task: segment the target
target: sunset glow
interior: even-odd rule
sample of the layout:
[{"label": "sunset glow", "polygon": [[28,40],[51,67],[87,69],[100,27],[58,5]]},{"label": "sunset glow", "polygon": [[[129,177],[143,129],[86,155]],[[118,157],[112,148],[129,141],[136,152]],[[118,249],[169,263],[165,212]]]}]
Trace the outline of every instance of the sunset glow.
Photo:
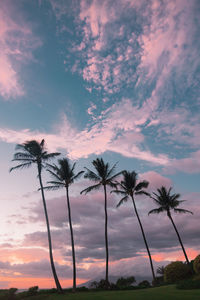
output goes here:
[{"label": "sunset glow", "polygon": [[[194,212],[192,214],[171,213],[177,227],[190,261],[200,253],[200,79],[200,38],[200,2],[196,0],[90,0],[67,1],[55,0],[30,0],[26,1],[2,0],[0,6],[0,174],[1,178],[0,257],[0,288],[16,287],[24,289],[36,285],[42,288],[55,288],[50,265],[46,223],[36,164],[27,169],[8,171],[19,162],[12,161],[16,145],[32,140],[40,142],[44,139],[47,152],[61,152],[60,158],[67,157],[72,163],[76,162],[75,172],[85,171],[84,166],[94,171],[93,160],[100,157],[111,166],[117,163],[115,173],[123,170],[136,171],[138,180],[150,182],[146,192],[152,193],[162,186],[172,189],[172,193],[180,193],[180,200],[188,200],[180,203],[180,208]],[[85,195],[79,193],[91,185],[91,181],[82,174],[69,188],[72,222],[73,226],[77,273],[77,285],[92,280],[97,280],[105,277],[105,244],[104,229],[105,219],[103,187]],[[109,276],[132,276],[152,280],[148,256],[131,198],[119,208],[115,207],[121,198],[107,187],[108,207]],[[173,261],[185,259],[174,228],[166,212],[148,215],[149,211],[156,208],[156,204],[147,195],[136,195],[135,200],[151,253],[155,270]],[[72,256],[68,209],[65,189],[53,190],[44,190],[52,237],[52,245],[56,271],[63,287],[72,287]],[[46,170],[42,169],[43,186],[53,179]],[[58,163],[56,158],[50,163]]]}]

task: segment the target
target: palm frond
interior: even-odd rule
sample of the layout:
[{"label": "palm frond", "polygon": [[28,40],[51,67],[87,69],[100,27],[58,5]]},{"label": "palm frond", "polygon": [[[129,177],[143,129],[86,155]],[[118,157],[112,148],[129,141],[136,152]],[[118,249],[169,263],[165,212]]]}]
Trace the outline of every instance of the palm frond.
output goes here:
[{"label": "palm frond", "polygon": [[122,174],[123,171],[121,171],[119,172],[111,177],[110,179],[109,177],[109,181],[112,181],[117,177]]},{"label": "palm frond", "polygon": [[15,158],[11,160],[14,161],[18,161],[31,162],[33,163],[37,161],[35,159],[23,158]]},{"label": "palm frond", "polygon": [[56,152],[54,153],[50,153],[44,154],[42,158],[44,159],[42,160],[50,160],[54,158],[55,158],[55,157],[60,155],[60,153]]},{"label": "palm frond", "polygon": [[86,193],[84,194],[86,194],[92,191],[93,190],[97,190],[101,187],[101,183],[91,186],[89,186],[89,187],[81,191],[80,194]]},{"label": "palm frond", "polygon": [[118,162],[114,164],[112,168],[108,171],[107,176],[108,179],[109,177],[109,176],[113,174],[113,173],[116,168],[117,163],[118,165]]},{"label": "palm frond", "polygon": [[174,212],[179,213],[188,213],[192,214],[194,213],[188,210],[182,209],[178,209],[174,208]]},{"label": "palm frond", "polygon": [[73,180],[76,180],[81,177],[84,172],[85,171],[81,171],[79,172],[75,175],[73,176]]},{"label": "palm frond", "polygon": [[108,181],[107,184],[109,186],[112,188],[117,188],[117,183],[116,182]]},{"label": "palm frond", "polygon": [[117,207],[117,208],[123,204],[123,202],[127,202],[128,200],[128,195],[126,195],[126,196],[122,198],[119,202],[116,207]]},{"label": "palm frond", "polygon": [[32,155],[28,153],[18,152],[14,154],[14,158],[17,160],[18,159],[33,159],[34,158],[33,155]]},{"label": "palm frond", "polygon": [[136,186],[135,189],[135,191],[139,191],[144,188],[147,188],[149,184],[149,182],[144,180],[144,181],[139,182]]},{"label": "palm frond", "polygon": [[86,167],[83,167],[88,171],[84,174],[84,178],[86,178],[96,182],[100,181],[101,179],[99,176],[92,171]]},{"label": "palm frond", "polygon": [[58,174],[54,172],[49,169],[45,169],[51,174],[52,177],[58,179],[56,180],[62,181],[62,177],[61,179],[59,175],[56,175]]},{"label": "palm frond", "polygon": [[159,208],[155,209],[154,209],[150,211],[149,211],[148,215],[151,214],[157,214],[166,210],[162,207]]},{"label": "palm frond", "polygon": [[145,191],[139,191],[134,193],[137,195],[145,195],[150,197],[150,193],[149,193]]},{"label": "palm frond", "polygon": [[46,183],[54,185],[59,185],[64,187],[65,185],[65,183],[58,181],[49,181]]},{"label": "palm frond", "polygon": [[[43,187],[43,188],[48,191],[49,189],[49,191],[52,190],[57,190],[63,188],[63,186],[59,185],[51,185],[53,186],[49,186]],[[47,183],[48,183],[48,182],[47,181]],[[40,189],[39,188],[39,190],[40,190]]]},{"label": "palm frond", "polygon": [[32,162],[28,162],[28,163],[21,164],[14,167],[10,168],[9,172],[11,172],[16,169],[22,169],[27,168],[31,166]]},{"label": "palm frond", "polygon": [[115,193],[121,195],[126,195],[126,192],[121,190],[113,190],[109,193]]}]

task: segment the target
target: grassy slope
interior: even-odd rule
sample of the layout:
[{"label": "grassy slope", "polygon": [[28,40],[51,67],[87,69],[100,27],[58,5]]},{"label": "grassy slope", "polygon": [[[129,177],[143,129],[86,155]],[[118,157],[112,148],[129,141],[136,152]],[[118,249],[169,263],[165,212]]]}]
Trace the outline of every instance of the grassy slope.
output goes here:
[{"label": "grassy slope", "polygon": [[173,286],[166,286],[164,287],[155,288],[151,289],[147,289],[131,291],[121,291],[99,292],[89,292],[73,294],[63,295],[51,295],[48,300],[85,300],[122,300],[120,299],[127,300],[145,300],[143,299],[152,300],[200,300],[200,290],[178,290]]}]

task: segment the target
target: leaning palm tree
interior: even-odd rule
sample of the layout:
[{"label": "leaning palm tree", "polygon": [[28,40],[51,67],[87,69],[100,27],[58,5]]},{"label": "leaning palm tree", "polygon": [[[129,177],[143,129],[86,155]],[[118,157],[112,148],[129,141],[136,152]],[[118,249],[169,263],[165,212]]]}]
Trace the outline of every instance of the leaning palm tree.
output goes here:
[{"label": "leaning palm tree", "polygon": [[133,205],[135,213],[137,217],[142,234],[147,251],[149,258],[152,273],[154,281],[155,281],[155,274],[151,256],[147,241],[141,221],[138,213],[135,201],[135,195],[148,195],[149,197],[149,193],[148,193],[142,189],[147,188],[149,183],[147,181],[143,181],[137,182],[137,173],[133,171],[131,172],[127,171],[123,171],[123,178],[120,183],[118,183],[119,189],[117,186],[117,189],[110,192],[113,192],[122,195],[122,198],[117,205],[118,208],[122,203],[123,203],[128,201],[129,197],[131,198]]},{"label": "leaning palm tree", "polygon": [[183,209],[177,208],[180,204],[181,203],[185,201],[186,200],[177,200],[180,198],[180,194],[171,194],[172,187],[170,187],[168,191],[163,185],[160,189],[157,189],[158,194],[154,193],[152,194],[155,196],[150,196],[154,201],[157,206],[159,206],[159,208],[154,209],[150,211],[149,212],[148,214],[164,212],[166,212],[174,228],[183,251],[187,264],[189,264],[189,261],[185,250],[180,236],[175,224],[172,218],[170,210],[171,211],[172,209],[176,213],[189,213],[193,214],[191,211]]},{"label": "leaning palm tree", "polygon": [[58,166],[55,164],[47,164],[47,170],[52,176],[54,180],[55,181],[49,181],[50,186],[44,188],[46,188],[52,190],[56,190],[61,188],[65,188],[66,189],[66,193],[68,212],[68,218],[70,230],[71,238],[72,253],[73,267],[73,290],[75,293],[76,289],[76,269],[75,250],[74,243],[73,230],[71,216],[71,212],[69,196],[69,186],[74,183],[74,181],[78,179],[84,172],[85,171],[81,171],[76,174],[74,172],[75,167],[75,163],[71,166],[69,161],[67,158],[63,158],[58,160]]},{"label": "leaning palm tree", "polygon": [[105,237],[106,259],[106,275],[105,277],[106,285],[107,289],[109,285],[108,274],[108,269],[109,253],[108,246],[107,219],[108,221],[107,212],[107,185],[113,188],[117,187],[114,181],[122,172],[120,172],[116,174],[114,174],[114,172],[116,168],[116,164],[114,164],[110,169],[110,167],[109,163],[105,163],[103,159],[101,158],[96,158],[98,159],[92,161],[92,163],[95,169],[96,173],[85,167],[86,171],[84,178],[87,178],[96,183],[95,185],[90,186],[87,188],[81,191],[81,195],[83,193],[87,194],[93,190],[97,190],[102,186],[103,186],[104,192],[104,200],[105,222]]},{"label": "leaning palm tree", "polygon": [[46,222],[47,227],[48,239],[49,248],[50,262],[55,282],[58,292],[62,293],[62,288],[59,281],[56,271],[53,258],[52,247],[51,236],[48,216],[43,186],[41,173],[44,166],[44,163],[48,161],[56,156],[60,154],[61,153],[49,153],[45,150],[44,143],[45,143],[44,138],[40,143],[35,140],[28,141],[22,144],[20,144],[16,145],[16,151],[17,151],[14,155],[14,159],[11,161],[16,161],[20,163],[20,164],[10,169],[10,172],[16,169],[22,169],[30,167],[32,164],[36,164],[37,166],[38,175],[43,204]]}]

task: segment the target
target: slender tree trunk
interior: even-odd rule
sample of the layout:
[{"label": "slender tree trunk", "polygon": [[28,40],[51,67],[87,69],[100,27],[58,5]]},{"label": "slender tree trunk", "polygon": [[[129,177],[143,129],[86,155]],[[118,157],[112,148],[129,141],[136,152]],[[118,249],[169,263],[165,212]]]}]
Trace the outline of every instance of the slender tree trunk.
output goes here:
[{"label": "slender tree trunk", "polygon": [[75,251],[74,243],[73,230],[71,218],[71,212],[69,198],[69,194],[68,187],[66,187],[67,204],[68,208],[68,216],[70,229],[71,239],[72,252],[73,266],[73,292],[77,291],[76,290],[76,268]]},{"label": "slender tree trunk", "polygon": [[39,179],[41,190],[42,198],[44,209],[46,221],[48,237],[49,249],[50,262],[52,270],[53,275],[57,289],[59,293],[62,293],[63,291],[58,278],[57,275],[54,263],[52,250],[52,246],[50,230],[49,222],[48,217],[46,205],[44,194],[43,185],[42,183],[41,172],[38,165],[38,173]]},{"label": "slender tree trunk", "polygon": [[190,265],[189,260],[188,258],[184,247],[180,236],[173,220],[171,214],[169,210],[167,213],[167,214],[172,223],[173,226],[177,235],[181,246],[186,260],[187,264]]},{"label": "slender tree trunk", "polygon": [[108,241],[107,224],[108,223],[107,220],[108,219],[107,216],[107,198],[106,185],[104,185],[104,189],[105,203],[104,207],[105,213],[105,239],[106,255],[106,278],[105,276],[106,284],[107,289],[109,285],[108,274],[108,266],[109,258]]},{"label": "slender tree trunk", "polygon": [[156,282],[156,279],[154,269],[152,260],[150,251],[148,245],[145,235],[141,221],[139,217],[139,214],[138,214],[134,198],[132,195],[132,199],[135,212],[140,226],[142,233],[144,241],[148,254],[151,268],[154,282]]}]

